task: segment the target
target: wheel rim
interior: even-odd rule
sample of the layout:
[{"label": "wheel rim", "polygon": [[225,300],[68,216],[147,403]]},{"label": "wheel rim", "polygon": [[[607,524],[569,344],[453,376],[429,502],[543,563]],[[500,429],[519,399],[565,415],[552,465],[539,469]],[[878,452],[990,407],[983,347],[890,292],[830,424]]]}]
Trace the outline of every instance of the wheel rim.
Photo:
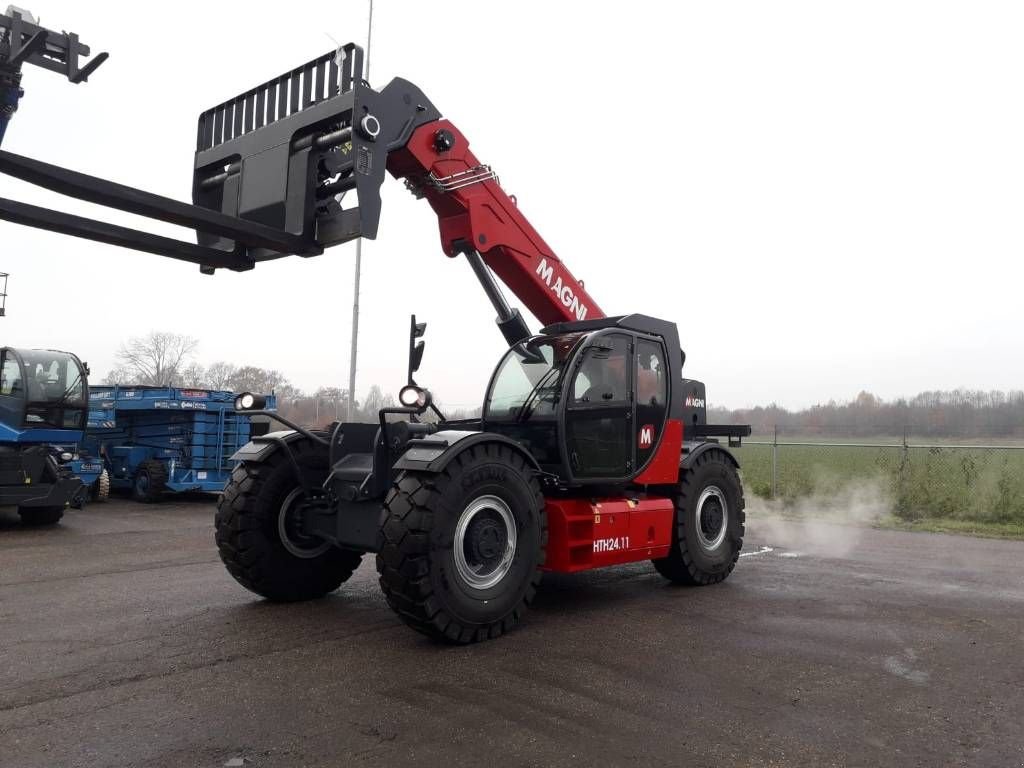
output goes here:
[{"label": "wheel rim", "polygon": [[728,505],[721,489],[716,486],[709,486],[701,493],[696,507],[695,520],[695,528],[698,540],[702,548],[708,551],[716,550],[725,539],[728,528]]},{"label": "wheel rim", "polygon": [[301,528],[301,512],[304,493],[303,488],[294,488],[285,498],[280,508],[278,516],[278,532],[280,540],[287,551],[295,557],[303,559],[311,559],[319,556],[328,550],[331,546],[330,542],[303,534]]},{"label": "wheel rim", "polygon": [[498,584],[507,574],[511,568],[516,550],[517,536],[515,521],[511,510],[507,503],[497,496],[485,495],[473,500],[462,512],[456,528],[454,544],[454,558],[457,571],[460,577],[469,587],[479,590],[488,589]]},{"label": "wheel rim", "polygon": [[148,472],[142,471],[136,478],[135,487],[139,495],[147,495],[150,486]]}]

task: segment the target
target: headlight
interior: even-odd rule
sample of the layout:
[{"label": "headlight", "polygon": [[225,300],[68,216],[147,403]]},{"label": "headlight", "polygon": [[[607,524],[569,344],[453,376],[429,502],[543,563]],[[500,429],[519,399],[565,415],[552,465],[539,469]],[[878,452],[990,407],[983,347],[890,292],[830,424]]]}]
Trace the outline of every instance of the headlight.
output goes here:
[{"label": "headlight", "polygon": [[235,398],[235,411],[259,410],[265,407],[267,397],[251,393],[242,393]]},{"label": "headlight", "polygon": [[403,406],[413,408],[426,409],[431,404],[431,396],[428,390],[417,387],[412,385],[408,385],[400,390],[399,395],[399,401]]},{"label": "headlight", "polygon": [[65,463],[72,461],[74,459],[74,455],[69,452],[62,452],[60,455],[60,460]]}]

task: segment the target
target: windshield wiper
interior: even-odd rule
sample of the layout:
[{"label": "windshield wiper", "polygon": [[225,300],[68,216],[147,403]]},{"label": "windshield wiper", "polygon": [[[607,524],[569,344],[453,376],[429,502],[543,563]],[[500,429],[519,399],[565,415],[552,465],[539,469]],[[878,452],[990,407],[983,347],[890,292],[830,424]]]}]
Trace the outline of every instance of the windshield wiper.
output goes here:
[{"label": "windshield wiper", "polygon": [[80,371],[71,383],[54,404],[55,408],[65,404],[66,404],[72,392],[81,381],[82,379],[82,375]]},{"label": "windshield wiper", "polygon": [[[71,383],[64,391],[60,397],[54,401],[45,400],[41,401],[29,402],[28,405],[36,404],[45,406],[48,411],[55,411],[63,406],[67,405],[69,398],[82,379],[82,375],[80,371]],[[41,420],[35,423],[59,429],[67,429],[67,425],[54,423],[36,415]],[[73,427],[76,429],[80,427]]]},{"label": "windshield wiper", "polygon": [[517,417],[516,422],[519,423],[524,422],[532,413],[530,406],[537,398],[544,386],[552,377],[557,375],[560,369],[556,368],[552,368],[543,376],[538,381],[531,390],[524,402]]}]

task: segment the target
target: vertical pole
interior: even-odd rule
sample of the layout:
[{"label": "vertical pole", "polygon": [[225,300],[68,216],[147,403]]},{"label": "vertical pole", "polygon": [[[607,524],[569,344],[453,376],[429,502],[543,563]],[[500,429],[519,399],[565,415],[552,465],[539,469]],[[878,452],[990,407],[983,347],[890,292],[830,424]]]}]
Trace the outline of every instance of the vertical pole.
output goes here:
[{"label": "vertical pole", "polygon": [[773,434],[772,453],[771,498],[775,499],[777,495],[777,452],[778,446],[777,435],[778,431],[777,426],[775,424]]},{"label": "vertical pole", "polygon": [[[346,420],[352,422],[354,414],[353,410],[355,394],[357,365],[359,310],[359,302],[361,271],[362,239],[361,237],[356,240],[356,252],[353,294],[352,329],[350,358],[349,391],[347,414]],[[369,82],[370,76],[370,53],[372,34],[373,0],[369,0],[369,9],[366,50],[364,59],[365,69],[364,79]]]},{"label": "vertical pole", "polygon": [[905,477],[906,473],[909,472],[909,463],[908,426],[905,425],[904,430],[902,452],[903,450],[903,460],[902,462],[903,472],[901,472],[901,479]]}]

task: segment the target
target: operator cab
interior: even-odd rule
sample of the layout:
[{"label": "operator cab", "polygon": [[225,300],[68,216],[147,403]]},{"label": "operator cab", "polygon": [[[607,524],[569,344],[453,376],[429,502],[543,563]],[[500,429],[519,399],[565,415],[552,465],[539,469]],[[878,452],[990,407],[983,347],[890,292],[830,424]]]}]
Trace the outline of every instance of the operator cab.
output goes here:
[{"label": "operator cab", "polygon": [[[0,350],[0,422],[22,441],[37,431],[83,432],[86,423],[88,406],[88,368],[73,353],[51,350],[31,350],[6,347]],[[77,441],[81,436],[65,435],[70,441]],[[46,441],[54,441],[51,435]]]},{"label": "operator cab", "polygon": [[[483,413],[483,429],[513,438],[529,451],[544,471],[574,483],[597,483],[635,479],[650,465],[661,444],[671,418],[680,419],[670,406],[675,387],[669,371],[681,368],[682,358],[674,325],[637,315],[627,317],[558,324],[510,349],[498,365],[489,385]],[[675,443],[681,441],[681,429],[677,430]]]}]

